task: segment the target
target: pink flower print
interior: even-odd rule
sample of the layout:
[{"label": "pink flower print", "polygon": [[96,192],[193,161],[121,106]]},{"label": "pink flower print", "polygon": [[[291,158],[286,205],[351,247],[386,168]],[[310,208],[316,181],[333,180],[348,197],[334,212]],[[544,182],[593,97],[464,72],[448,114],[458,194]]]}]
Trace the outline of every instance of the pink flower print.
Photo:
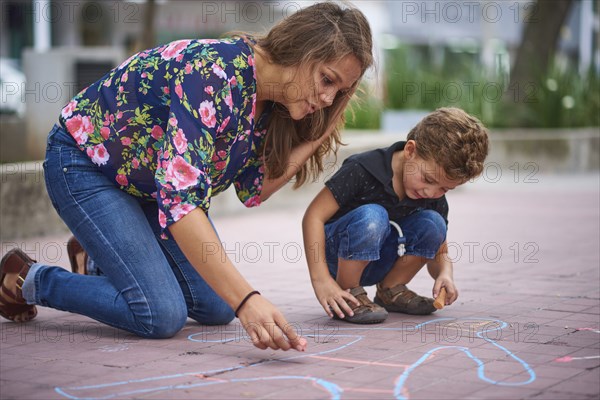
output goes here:
[{"label": "pink flower print", "polygon": [[103,86],[108,87],[110,87],[112,83],[112,78],[108,79],[108,80],[104,82]]},{"label": "pink flower print", "polygon": [[179,56],[178,54],[176,58],[175,58],[177,62],[181,62],[183,58],[183,54],[179,54]]},{"label": "pink flower print", "polygon": [[237,80],[235,76],[233,76],[229,79],[229,83],[232,87],[233,86],[237,85]]},{"label": "pink flower print", "polygon": [[177,117],[170,117],[168,121],[170,125],[175,126],[173,127],[177,126],[178,122],[179,121],[175,118]]},{"label": "pink flower print", "polygon": [[202,122],[209,128],[214,128],[216,124],[216,116],[215,118],[216,111],[213,105],[213,101],[204,100],[200,105],[199,111],[200,113]]},{"label": "pink flower print", "polygon": [[138,169],[139,165],[139,160],[137,158],[133,158],[132,161],[132,165],[134,169]]},{"label": "pink flower print", "polygon": [[225,99],[224,97],[225,102],[229,108],[229,109],[231,112],[233,108],[233,104],[231,92],[229,91],[225,97]]},{"label": "pink flower print", "polygon": [[144,72],[141,74],[141,78],[145,78],[143,79],[147,78],[147,74],[148,73]]},{"label": "pink flower print", "polygon": [[212,69],[215,74],[216,75],[221,78],[225,80],[227,80],[227,75],[225,71],[218,65],[215,63],[213,63]]},{"label": "pink flower print", "polygon": [[161,53],[161,58],[164,60],[170,60],[177,57],[189,44],[192,41],[188,40],[181,40],[175,41],[170,43]]},{"label": "pink flower print", "polygon": [[244,203],[244,205],[247,207],[252,207],[259,206],[261,203],[260,197],[257,195],[247,199]]},{"label": "pink flower print", "polygon": [[191,74],[193,70],[193,68],[192,64],[188,62],[187,64],[186,62],[186,65],[184,69],[185,74]]},{"label": "pink flower print", "polygon": [[213,86],[208,86],[204,88],[205,93],[206,93],[212,96],[214,94],[214,90]]},{"label": "pink flower print", "polygon": [[130,63],[139,53],[137,53],[133,55],[129,57],[129,58],[119,65],[117,69],[121,69]]},{"label": "pink flower print", "polygon": [[183,203],[184,204],[178,204],[174,206],[170,209],[171,215],[174,221],[178,221],[179,220],[190,212],[194,209],[196,208],[196,206],[191,204],[187,204]]},{"label": "pink flower print", "polygon": [[220,161],[215,163],[215,169],[219,171],[220,171],[226,168],[227,164],[227,162],[225,161]]},{"label": "pink flower print", "polygon": [[188,143],[185,135],[182,129],[178,129],[178,130],[174,137],[174,143],[178,153],[183,154],[187,149],[187,145]]},{"label": "pink flower print", "polygon": [[219,150],[217,153],[218,155],[221,159],[225,159],[227,155],[227,152],[223,150]]},{"label": "pink flower print", "polygon": [[183,96],[183,92],[181,84],[177,84],[175,87],[175,91],[179,98],[182,98]]},{"label": "pink flower print", "polygon": [[127,186],[128,184],[128,180],[126,176],[127,175],[122,174],[118,174],[115,179],[121,186]]},{"label": "pink flower print", "polygon": [[248,57],[248,65],[252,66],[254,65],[254,61],[252,56],[250,54]]},{"label": "pink flower print", "polygon": [[157,125],[156,125],[152,128],[151,132],[151,136],[156,140],[160,140],[164,134],[164,132],[161,126]]},{"label": "pink flower print", "polygon": [[90,147],[92,148],[88,147],[86,151],[87,154],[90,158],[92,162],[99,166],[104,165],[107,163],[110,157],[103,143]]},{"label": "pink flower print", "polygon": [[64,119],[66,119],[72,116],[73,110],[74,112],[76,108],[78,103],[76,100],[72,100],[62,109],[61,114]]},{"label": "pink flower print", "polygon": [[163,87],[162,89],[164,93],[164,94],[168,95],[170,93],[170,89],[167,87]]},{"label": "pink flower print", "polygon": [[127,82],[128,80],[128,73],[126,72],[122,74],[121,78],[121,82]]},{"label": "pink flower print", "polygon": [[121,140],[122,145],[126,146],[130,146],[132,142],[130,137],[123,137],[119,140]]},{"label": "pink flower print", "polygon": [[222,123],[217,130],[217,133],[219,133],[223,131],[229,123],[230,119],[230,116],[228,116]]},{"label": "pink flower print", "polygon": [[162,229],[163,227],[163,230],[166,226],[167,220],[166,216],[163,211],[159,209],[158,211],[159,217],[159,223]]},{"label": "pink flower print", "polygon": [[85,144],[88,139],[88,135],[94,132],[94,128],[91,121],[91,117],[87,116],[76,115],[66,121],[66,126],[68,130],[74,138],[79,145]]},{"label": "pink flower print", "polygon": [[203,40],[198,40],[199,43],[206,44],[214,44],[219,43],[219,40],[215,39],[201,39]]},{"label": "pink flower print", "polygon": [[123,112],[122,111],[118,111],[116,117],[117,120],[122,118],[123,114]]},{"label": "pink flower print", "polygon": [[151,148],[147,148],[147,153],[150,157],[151,156],[154,154],[154,150]]},{"label": "pink flower print", "polygon": [[256,96],[254,93],[252,96],[252,109],[250,114],[249,117],[251,121],[254,121],[256,110]]},{"label": "pink flower print", "polygon": [[110,134],[110,129],[107,127],[102,127],[100,130],[101,136],[106,140],[107,140]]},{"label": "pink flower print", "polygon": [[184,190],[197,184],[198,178],[201,173],[201,171],[188,163],[185,159],[180,156],[176,156],[172,161],[167,161],[167,164],[165,176],[166,181],[172,183],[176,190]]}]

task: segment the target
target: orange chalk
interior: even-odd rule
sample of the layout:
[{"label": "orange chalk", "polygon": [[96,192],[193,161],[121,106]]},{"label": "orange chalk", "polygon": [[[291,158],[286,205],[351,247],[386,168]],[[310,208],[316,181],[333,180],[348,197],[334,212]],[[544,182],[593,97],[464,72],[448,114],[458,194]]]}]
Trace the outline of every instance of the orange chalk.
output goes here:
[{"label": "orange chalk", "polygon": [[446,298],[446,290],[443,286],[433,304],[436,309],[441,309],[444,307]]}]

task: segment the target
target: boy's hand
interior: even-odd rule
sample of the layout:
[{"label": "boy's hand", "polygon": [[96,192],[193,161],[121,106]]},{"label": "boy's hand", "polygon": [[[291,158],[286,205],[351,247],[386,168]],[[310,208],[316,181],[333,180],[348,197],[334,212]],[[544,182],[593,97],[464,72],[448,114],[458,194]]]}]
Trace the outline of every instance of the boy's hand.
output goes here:
[{"label": "boy's hand", "polygon": [[347,302],[351,302],[358,306],[360,305],[359,301],[347,290],[343,290],[332,278],[325,280],[312,283],[317,299],[322,306],[329,317],[333,317],[334,313],[343,319],[345,315],[353,316],[353,311]]},{"label": "boy's hand", "polygon": [[437,298],[442,287],[446,288],[446,298],[445,305],[451,305],[458,297],[458,290],[455,285],[452,278],[444,275],[440,275],[435,281],[433,289],[433,298]]}]

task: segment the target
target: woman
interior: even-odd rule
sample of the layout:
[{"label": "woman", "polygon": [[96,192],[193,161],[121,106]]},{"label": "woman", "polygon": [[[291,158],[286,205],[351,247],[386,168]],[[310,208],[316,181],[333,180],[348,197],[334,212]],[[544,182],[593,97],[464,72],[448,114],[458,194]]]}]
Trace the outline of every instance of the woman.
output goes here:
[{"label": "woman", "polygon": [[36,317],[36,304],[77,313],[147,338],[168,338],[176,334],[184,325],[188,316],[202,324],[227,324],[237,315],[257,348],[303,350],[306,345],[276,307],[254,290],[227,258],[222,258],[221,244],[208,216],[211,197],[233,184],[241,201],[248,207],[259,205],[296,175],[296,187],[323,170],[322,159],[340,143],[338,127],[343,119],[343,112],[362,75],[372,63],[372,45],[370,27],[361,11],[323,2],[301,10],[276,25],[266,36],[255,40],[246,36],[222,40],[184,40],[138,53],[77,95],[62,111],[59,124],[51,130],[44,164],[47,189],[56,210],[103,273],[102,277],[74,274],[61,268],[37,264],[17,248],[6,254],[1,263],[0,315],[19,323]]}]

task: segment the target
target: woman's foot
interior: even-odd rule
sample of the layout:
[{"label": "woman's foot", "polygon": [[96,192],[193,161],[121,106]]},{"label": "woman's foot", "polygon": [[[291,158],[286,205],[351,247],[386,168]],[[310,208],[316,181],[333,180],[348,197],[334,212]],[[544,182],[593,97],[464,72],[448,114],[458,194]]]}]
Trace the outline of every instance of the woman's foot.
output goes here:
[{"label": "woman's foot", "polygon": [[72,272],[85,275],[87,274],[87,254],[81,245],[73,235],[67,242],[67,251],[69,259]]},{"label": "woman's foot", "polygon": [[33,319],[37,314],[37,310],[36,306],[27,304],[22,295],[22,286],[31,266],[35,261],[28,257],[24,252],[17,248],[11,250],[4,256],[0,262],[0,315],[7,319],[16,322],[25,322]]}]

